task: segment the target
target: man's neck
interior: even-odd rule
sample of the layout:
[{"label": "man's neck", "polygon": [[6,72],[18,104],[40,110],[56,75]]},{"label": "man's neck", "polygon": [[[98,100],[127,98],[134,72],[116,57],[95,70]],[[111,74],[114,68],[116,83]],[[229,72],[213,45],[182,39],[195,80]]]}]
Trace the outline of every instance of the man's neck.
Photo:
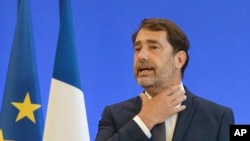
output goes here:
[{"label": "man's neck", "polygon": [[[166,89],[168,89],[169,86],[165,86],[167,87],[152,87],[144,88],[147,93],[152,97],[153,97],[160,93]],[[182,82],[177,83],[179,84],[174,84],[170,86],[180,85],[183,90],[184,88]]]}]

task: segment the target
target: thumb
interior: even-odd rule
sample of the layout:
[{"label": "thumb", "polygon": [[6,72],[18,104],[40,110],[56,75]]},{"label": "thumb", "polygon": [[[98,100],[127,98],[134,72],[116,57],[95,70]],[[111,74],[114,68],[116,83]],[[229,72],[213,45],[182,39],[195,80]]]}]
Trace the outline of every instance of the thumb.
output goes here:
[{"label": "thumb", "polygon": [[142,105],[146,103],[148,100],[149,102],[149,100],[145,94],[144,93],[140,93],[140,97],[142,101]]}]

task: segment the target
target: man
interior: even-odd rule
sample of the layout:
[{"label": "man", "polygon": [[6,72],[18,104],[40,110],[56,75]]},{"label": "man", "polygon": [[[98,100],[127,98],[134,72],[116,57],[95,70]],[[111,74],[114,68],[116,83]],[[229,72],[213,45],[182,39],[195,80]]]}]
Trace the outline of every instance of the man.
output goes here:
[{"label": "man", "polygon": [[234,117],[231,109],[214,103],[199,97],[191,93],[182,83],[184,72],[189,60],[188,50],[189,48],[189,42],[185,34],[172,22],[166,19],[151,18],[143,20],[138,30],[133,34],[132,39],[134,47],[134,74],[138,84],[144,88],[144,92],[136,97],[114,105],[108,106],[104,109],[99,125],[96,141],[182,141],[229,141],[229,125],[234,123]]}]

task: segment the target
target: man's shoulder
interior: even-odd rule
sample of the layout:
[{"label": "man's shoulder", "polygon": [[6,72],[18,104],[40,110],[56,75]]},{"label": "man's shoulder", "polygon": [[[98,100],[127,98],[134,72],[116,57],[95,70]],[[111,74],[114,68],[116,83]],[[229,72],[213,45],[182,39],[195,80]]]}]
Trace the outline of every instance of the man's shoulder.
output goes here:
[{"label": "man's shoulder", "polygon": [[111,118],[115,123],[116,121],[117,126],[121,126],[128,122],[129,121],[140,111],[141,107],[141,101],[139,96],[137,96],[117,103],[106,106],[104,109],[102,116],[106,118]]},{"label": "man's shoulder", "polygon": [[230,110],[232,109],[224,105],[220,104],[208,99],[197,95],[193,93],[188,90],[187,90],[186,94],[189,99],[190,97],[191,103],[192,103],[198,106],[196,107],[200,109],[205,109],[207,110],[221,112],[225,110]]},{"label": "man's shoulder", "polygon": [[121,101],[107,106],[107,107],[112,108],[117,108],[122,107],[120,108],[125,107],[133,107],[137,104],[140,104],[141,102],[141,100],[139,96],[135,96],[137,97],[132,97],[132,98]]}]

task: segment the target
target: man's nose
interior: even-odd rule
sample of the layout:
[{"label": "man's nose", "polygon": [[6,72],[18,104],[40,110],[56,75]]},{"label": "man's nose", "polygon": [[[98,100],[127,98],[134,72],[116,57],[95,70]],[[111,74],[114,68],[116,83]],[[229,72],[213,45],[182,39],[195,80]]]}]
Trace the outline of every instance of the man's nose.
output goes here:
[{"label": "man's nose", "polygon": [[139,51],[138,55],[138,59],[141,60],[147,60],[148,58],[149,53],[146,47],[144,47]]}]

